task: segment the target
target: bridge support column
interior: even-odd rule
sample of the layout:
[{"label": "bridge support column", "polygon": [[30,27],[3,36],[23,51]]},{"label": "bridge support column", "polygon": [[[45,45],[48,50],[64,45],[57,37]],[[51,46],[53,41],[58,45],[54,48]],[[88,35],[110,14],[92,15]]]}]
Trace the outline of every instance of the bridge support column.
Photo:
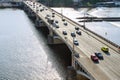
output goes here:
[{"label": "bridge support column", "polygon": [[76,67],[74,67],[76,71],[76,80],[95,80],[93,78],[85,68],[79,63],[77,62],[79,61],[75,60],[75,65],[74,66]]},{"label": "bridge support column", "polygon": [[[94,80],[84,67],[77,61],[77,58],[80,58],[79,54],[77,54],[76,52],[74,52],[74,49],[71,48],[72,54],[71,55],[72,58],[71,58],[72,60],[71,60],[72,62],[71,62],[71,65],[72,67],[75,71],[76,72],[76,75],[73,76],[73,75],[70,75],[71,77],[70,78],[73,78],[73,79],[70,79],[70,80]],[[74,79],[75,77],[76,79]],[[70,76],[68,75],[68,76]],[[69,79],[68,80],[69,80]]]},{"label": "bridge support column", "polygon": [[77,80],[76,75],[76,71],[73,66],[68,66],[67,69],[67,75],[66,80]]},{"label": "bridge support column", "polygon": [[48,42],[48,44],[63,44],[63,42],[59,36],[54,33],[51,29],[49,29]]},{"label": "bridge support column", "polygon": [[72,53],[71,58],[72,56],[72,65],[75,69],[75,59],[73,58],[75,58],[74,54],[76,53]]},{"label": "bridge support column", "polygon": [[45,21],[43,21],[38,17],[36,17],[35,24],[36,27],[45,27],[46,26],[44,22]]}]

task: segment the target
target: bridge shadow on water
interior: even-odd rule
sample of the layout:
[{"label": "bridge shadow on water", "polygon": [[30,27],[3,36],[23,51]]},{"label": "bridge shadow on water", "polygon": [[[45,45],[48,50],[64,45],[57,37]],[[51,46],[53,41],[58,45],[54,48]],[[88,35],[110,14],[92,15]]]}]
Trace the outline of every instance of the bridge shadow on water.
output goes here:
[{"label": "bridge shadow on water", "polygon": [[44,37],[44,39],[46,42],[45,42],[48,46],[56,55],[56,57],[58,57],[62,59],[62,64],[63,62],[66,67],[71,65],[71,52],[67,46],[66,44],[55,44],[51,45],[47,44],[47,35],[48,37],[49,31],[47,27],[42,27],[40,28],[36,28],[36,29],[40,36],[41,34],[43,39]]},{"label": "bridge shadow on water", "polygon": [[[54,64],[57,68],[58,73],[59,72],[61,76],[65,76],[63,77],[65,78],[67,74],[67,67],[71,65],[71,52],[67,46],[66,44],[62,44],[48,45],[47,42],[47,37],[49,33],[49,31],[47,27],[42,27],[38,28],[34,27],[36,28],[34,29],[36,33],[39,41],[40,41],[41,44],[41,40],[39,40],[41,38],[42,38],[45,44],[44,43],[45,47],[49,47],[47,49],[50,49],[51,52],[47,52],[47,51],[46,49],[47,54],[47,56],[48,56],[50,61],[53,62],[53,66]],[[63,70],[62,71],[60,67],[62,67]]]}]

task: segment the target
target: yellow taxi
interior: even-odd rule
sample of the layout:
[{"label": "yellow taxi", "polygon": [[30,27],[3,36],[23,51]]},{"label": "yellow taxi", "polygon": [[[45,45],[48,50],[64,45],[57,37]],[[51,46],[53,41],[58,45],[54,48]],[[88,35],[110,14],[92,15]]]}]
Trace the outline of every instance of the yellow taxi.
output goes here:
[{"label": "yellow taxi", "polygon": [[108,52],[109,51],[108,47],[105,46],[100,49],[104,52]]}]

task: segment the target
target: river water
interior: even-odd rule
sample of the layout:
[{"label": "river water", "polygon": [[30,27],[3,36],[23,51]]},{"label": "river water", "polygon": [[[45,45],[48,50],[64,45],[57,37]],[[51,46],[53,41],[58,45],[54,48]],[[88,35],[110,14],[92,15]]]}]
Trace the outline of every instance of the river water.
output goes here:
[{"label": "river water", "polygon": [[45,29],[38,29],[34,27],[34,25],[31,20],[27,17],[26,13],[22,10],[16,9],[0,9],[0,80],[65,80],[66,74],[66,67],[69,65],[70,61],[69,57],[68,57],[70,53],[68,49],[65,45],[59,45],[49,46],[47,43],[47,39],[44,31],[43,30]]}]

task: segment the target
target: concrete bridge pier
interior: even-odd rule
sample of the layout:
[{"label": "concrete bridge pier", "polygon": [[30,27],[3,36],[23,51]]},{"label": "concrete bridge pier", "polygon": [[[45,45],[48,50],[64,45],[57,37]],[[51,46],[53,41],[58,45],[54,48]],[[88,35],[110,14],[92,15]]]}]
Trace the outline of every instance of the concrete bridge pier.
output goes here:
[{"label": "concrete bridge pier", "polygon": [[[72,52],[71,57],[72,61],[71,59],[71,66],[68,66],[67,69],[67,75],[66,80],[77,80],[77,73],[76,62],[75,57],[76,55],[74,54],[76,54],[73,49],[74,48],[70,48],[71,52]],[[79,57],[79,55],[76,56]]]},{"label": "concrete bridge pier", "polygon": [[94,80],[94,79],[89,73],[81,64],[81,62],[80,64],[78,60],[77,62],[77,58],[80,58],[79,54],[74,51],[75,46],[71,48],[70,46],[69,48],[71,51],[72,52],[71,57],[72,61],[71,59],[71,66],[68,66],[67,75],[66,80]]},{"label": "concrete bridge pier", "polygon": [[54,33],[52,29],[49,29],[48,42],[48,44],[51,44],[49,45],[54,44],[63,44],[64,43],[59,36]]},{"label": "concrete bridge pier", "polygon": [[35,24],[35,26],[39,28],[40,27],[46,27],[46,25],[43,20],[42,20],[38,17],[36,17]]},{"label": "concrete bridge pier", "polygon": [[74,68],[76,72],[76,80],[94,80],[94,79],[86,69],[75,59],[74,58],[75,63],[74,61]]},{"label": "concrete bridge pier", "polygon": [[67,75],[66,80],[94,80],[89,74],[83,67],[84,66],[79,65],[77,61],[75,59],[74,61],[74,66],[68,66]]}]

